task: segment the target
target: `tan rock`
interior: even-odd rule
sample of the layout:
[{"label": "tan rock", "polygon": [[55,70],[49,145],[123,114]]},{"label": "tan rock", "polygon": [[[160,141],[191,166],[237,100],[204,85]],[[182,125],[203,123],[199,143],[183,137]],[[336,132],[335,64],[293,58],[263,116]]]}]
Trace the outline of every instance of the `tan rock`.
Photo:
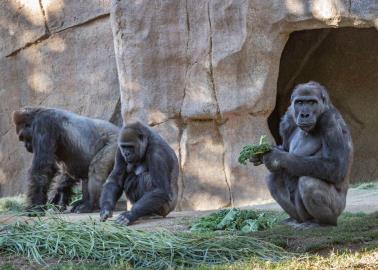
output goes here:
[{"label": "tan rock", "polygon": [[118,69],[120,73],[120,86],[122,98],[122,105],[125,119],[140,119],[150,124],[162,122],[179,114],[184,94],[187,59],[186,54],[187,32],[185,5],[185,1],[168,0],[170,1],[157,1],[152,4],[148,1],[114,1],[114,9],[112,19],[113,30],[115,34],[115,45]]},{"label": "tan rock", "polygon": [[111,0],[77,0],[73,1],[57,0],[41,0],[42,5],[44,10],[49,30],[53,33],[80,24],[90,21],[96,18],[104,15],[109,14],[110,10]]},{"label": "tan rock", "polygon": [[29,43],[32,43],[39,39],[45,35],[45,29],[43,13],[40,7],[39,0],[2,0],[0,3],[0,58],[10,54],[15,51],[25,46]]},{"label": "tan rock", "polygon": [[196,121],[189,122],[185,129],[181,139],[181,162],[183,182],[183,195],[180,204],[180,209],[189,209],[204,210],[221,208],[231,205],[231,200],[229,187],[227,183],[223,166],[224,162],[224,151],[223,142],[218,129],[214,121]]}]

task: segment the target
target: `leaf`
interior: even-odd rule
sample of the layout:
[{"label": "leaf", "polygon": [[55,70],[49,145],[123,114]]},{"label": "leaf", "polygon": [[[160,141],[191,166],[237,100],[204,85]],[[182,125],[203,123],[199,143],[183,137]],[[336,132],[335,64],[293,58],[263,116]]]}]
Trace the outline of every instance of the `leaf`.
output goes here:
[{"label": "leaf", "polygon": [[245,233],[254,232],[258,231],[259,227],[259,223],[258,220],[254,220],[250,219],[249,220],[245,220],[244,223],[245,224],[241,229],[242,232]]}]

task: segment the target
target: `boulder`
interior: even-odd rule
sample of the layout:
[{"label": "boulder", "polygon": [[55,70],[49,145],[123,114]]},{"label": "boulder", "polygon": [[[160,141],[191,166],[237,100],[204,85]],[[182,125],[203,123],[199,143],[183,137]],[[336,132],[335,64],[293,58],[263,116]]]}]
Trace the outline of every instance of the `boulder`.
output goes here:
[{"label": "boulder", "polygon": [[0,58],[8,55],[42,38],[46,33],[45,23],[39,0],[16,1],[14,0],[2,0],[0,3]]}]

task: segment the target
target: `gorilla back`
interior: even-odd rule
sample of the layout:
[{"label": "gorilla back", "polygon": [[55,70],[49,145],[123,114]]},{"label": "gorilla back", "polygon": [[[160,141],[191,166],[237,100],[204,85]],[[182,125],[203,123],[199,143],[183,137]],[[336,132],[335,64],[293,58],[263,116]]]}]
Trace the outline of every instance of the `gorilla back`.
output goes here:
[{"label": "gorilla back", "polygon": [[57,172],[57,163],[62,168],[63,174],[62,181],[58,183],[57,192],[53,199],[53,203],[60,201],[66,202],[68,198],[61,198],[70,194],[69,190],[76,181],[83,180],[83,200],[77,203],[73,210],[77,212],[89,212],[98,207],[98,203],[101,186],[109,173],[113,164],[113,159],[116,149],[116,140],[119,129],[111,123],[102,120],[85,117],[60,109],[37,107],[27,107],[14,112],[13,118],[20,141],[23,141],[28,151],[34,153],[32,165],[29,171],[28,181],[29,185],[27,197],[29,207],[44,205],[47,200],[47,193],[51,180]]}]

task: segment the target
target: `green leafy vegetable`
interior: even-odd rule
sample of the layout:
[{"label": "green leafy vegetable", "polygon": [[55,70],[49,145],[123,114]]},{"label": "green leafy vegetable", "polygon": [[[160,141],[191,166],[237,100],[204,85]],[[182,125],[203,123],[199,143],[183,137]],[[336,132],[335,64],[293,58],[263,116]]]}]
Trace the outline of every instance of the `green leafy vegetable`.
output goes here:
[{"label": "green leafy vegetable", "polygon": [[191,231],[198,232],[215,231],[219,230],[236,231],[240,231],[245,233],[268,229],[274,226],[280,219],[280,215],[276,213],[270,212],[263,212],[252,210],[241,210],[237,208],[233,208],[231,209],[224,209],[211,214],[208,216],[201,218],[191,226]]},{"label": "green leafy vegetable", "polygon": [[244,146],[240,153],[238,160],[241,164],[245,165],[246,161],[250,159],[250,157],[262,155],[268,152],[273,148],[271,146],[267,141],[265,134],[264,136],[261,136],[259,143],[260,144],[251,144]]}]

